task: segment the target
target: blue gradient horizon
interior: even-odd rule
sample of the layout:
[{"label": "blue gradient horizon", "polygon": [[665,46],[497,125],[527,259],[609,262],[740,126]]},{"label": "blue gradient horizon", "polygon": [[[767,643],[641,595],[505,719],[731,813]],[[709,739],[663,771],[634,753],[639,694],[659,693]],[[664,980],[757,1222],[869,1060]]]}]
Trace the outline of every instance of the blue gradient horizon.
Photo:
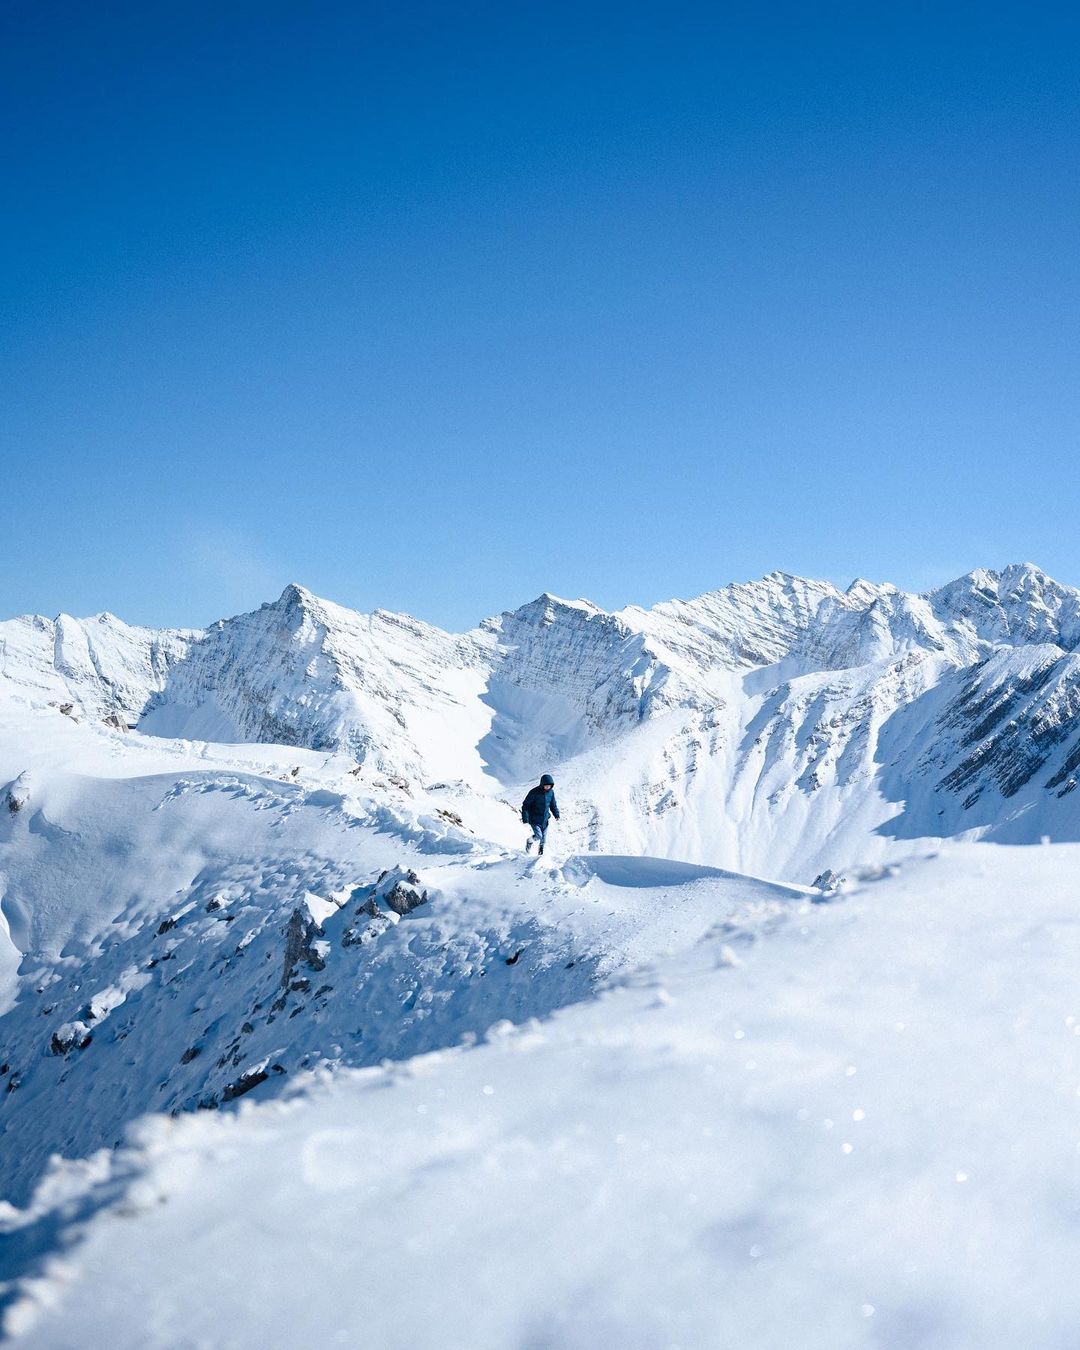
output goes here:
[{"label": "blue gradient horizon", "polygon": [[612,607],[696,593],[778,569],[848,583],[856,574],[921,590],[973,568],[1032,560],[1064,582],[1079,583],[1080,124],[1078,12],[1052,6],[523,4],[93,5],[14,0],[0,15],[3,319],[0,329],[0,614],[112,611],[134,623],[201,624],[275,598],[290,580],[352,607],[401,609],[454,630],[548,590]]}]

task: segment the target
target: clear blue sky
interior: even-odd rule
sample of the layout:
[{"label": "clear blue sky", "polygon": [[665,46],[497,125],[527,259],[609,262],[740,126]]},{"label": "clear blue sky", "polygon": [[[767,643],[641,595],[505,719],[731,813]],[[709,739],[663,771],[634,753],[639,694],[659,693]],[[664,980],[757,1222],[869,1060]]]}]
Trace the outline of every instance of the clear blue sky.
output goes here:
[{"label": "clear blue sky", "polygon": [[1080,31],[1076,6],[967,4],[477,3],[149,3],[7,0],[0,11],[0,455],[0,613],[112,610],[137,623],[201,623],[272,599],[289,579],[351,606],[398,608],[454,628],[548,590],[614,606],[698,592],[778,568],[846,581],[859,574],[921,588],[976,566],[1032,559],[1065,581],[1080,583]]}]

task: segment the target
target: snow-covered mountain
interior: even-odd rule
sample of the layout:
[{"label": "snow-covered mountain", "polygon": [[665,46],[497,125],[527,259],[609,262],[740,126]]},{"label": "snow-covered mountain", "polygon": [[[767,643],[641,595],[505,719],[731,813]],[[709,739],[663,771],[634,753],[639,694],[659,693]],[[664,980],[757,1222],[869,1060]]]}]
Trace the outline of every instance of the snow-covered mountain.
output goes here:
[{"label": "snow-covered mountain", "polygon": [[193,631],[148,629],[130,626],[108,613],[81,620],[62,614],[52,621],[41,616],[25,616],[0,623],[0,689],[33,703],[46,700],[70,713],[97,719],[136,720],[165,684],[171,666],[183,656],[189,644],[201,635]]},{"label": "snow-covered mountain", "polygon": [[[86,1159],[118,1145],[145,1112],[175,1117],[289,1096],[319,1137],[351,1110],[348,1085],[321,1124],[317,1096],[355,1067],[407,1080],[438,1063],[442,1092],[486,1074],[491,1051],[446,1051],[486,1040],[528,1051],[561,1008],[568,1037],[524,1063],[523,1101],[539,1101],[545,1069],[568,1078],[568,1045],[597,1065],[609,1050],[658,1097],[673,1083],[695,1131],[699,1045],[720,1046],[706,1010],[725,997],[748,953],[786,934],[777,979],[789,980],[803,941],[836,971],[858,941],[821,917],[865,891],[859,924],[870,924],[876,895],[908,895],[893,873],[932,878],[912,913],[932,914],[960,870],[973,877],[996,852],[973,844],[1080,840],[1080,594],[1023,565],[973,573],[921,597],[859,580],[846,589],[779,573],[692,599],[616,612],[547,595],[458,636],[384,610],[360,615],[291,584],[277,601],[202,631],[133,629],[110,615],[0,622],[0,1196],[28,1209],[0,1208],[0,1299],[9,1301],[7,1331],[31,1333],[58,1288],[48,1273],[56,1245],[82,1242],[81,1216],[130,1204],[154,1166],[137,1150],[69,1167],[49,1158]],[[595,1325],[544,1341],[500,1314],[475,1345],[633,1343],[610,1295],[598,1297]],[[518,803],[542,769],[556,774],[562,817],[543,862],[522,858]],[[767,1203],[746,1219],[713,1195],[716,1262],[784,1225]],[[664,1015],[657,1060],[635,990],[665,1006],[658,968],[694,1002],[692,1016]],[[159,1310],[160,1338],[117,1340],[116,1326],[78,1344],[181,1344],[172,1316]],[[784,996],[749,976],[738,987],[747,1019]],[[1045,880],[1076,861],[1069,847],[1036,851]],[[914,988],[923,957],[912,935],[896,988]],[[811,1025],[804,991],[790,1008],[793,1034]],[[403,1344],[433,1345],[399,1309]],[[725,1097],[729,1125],[751,1150],[747,1122]],[[592,1109],[575,1118],[583,1138],[607,1125]],[[1015,851],[1007,894],[1022,888],[1025,849]],[[66,1345],[65,1332],[45,1320],[37,1344]],[[613,1090],[598,1067],[586,1077],[602,1101]],[[268,1343],[259,1318],[235,1345]],[[800,1052],[816,1082],[821,1058],[808,1042]],[[652,1178],[657,1205],[675,1205],[660,1175]],[[852,971],[845,1027],[864,972]],[[914,863],[943,849],[958,863]],[[683,1179],[708,1159],[690,1149]],[[606,1176],[604,1153],[579,1161]],[[678,1340],[670,1325],[642,1346]],[[765,1162],[758,1195],[776,1184]],[[942,1015],[930,994],[920,1016]],[[398,1149],[386,1131],[371,1146]]]},{"label": "snow-covered mountain", "polygon": [[999,572],[977,571],[922,597],[859,580],[846,589],[780,574],[687,600],[608,613],[587,602],[544,597],[458,636],[386,611],[360,615],[290,584],[278,601],[199,633],[132,629],[106,614],[90,620],[22,618],[0,626],[0,687],[64,706],[73,717],[132,721],[146,735],[221,743],[268,742],[350,755],[367,775],[387,775],[416,789],[445,781],[482,794],[516,792],[544,767],[559,773],[574,841],[584,847],[645,851],[809,881],[822,869],[890,856],[896,841],[971,832],[1024,842],[1044,833],[1075,838],[1075,811],[1057,805],[1076,783],[1080,594],[1025,563]]}]

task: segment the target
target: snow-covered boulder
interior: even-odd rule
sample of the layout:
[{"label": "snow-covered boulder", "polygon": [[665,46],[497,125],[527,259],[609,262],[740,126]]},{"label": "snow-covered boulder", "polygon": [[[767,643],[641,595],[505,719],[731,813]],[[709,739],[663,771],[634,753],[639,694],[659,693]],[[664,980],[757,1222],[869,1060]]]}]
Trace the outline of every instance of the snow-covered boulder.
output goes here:
[{"label": "snow-covered boulder", "polygon": [[90,1044],[92,1037],[91,1028],[83,1021],[77,1020],[60,1025],[53,1033],[50,1044],[50,1051],[53,1055],[62,1056],[66,1055],[73,1049],[84,1049]]},{"label": "snow-covered boulder", "polygon": [[31,797],[31,777],[29,771],[24,771],[3,789],[2,800],[9,813],[16,814],[23,810],[29,802]]}]

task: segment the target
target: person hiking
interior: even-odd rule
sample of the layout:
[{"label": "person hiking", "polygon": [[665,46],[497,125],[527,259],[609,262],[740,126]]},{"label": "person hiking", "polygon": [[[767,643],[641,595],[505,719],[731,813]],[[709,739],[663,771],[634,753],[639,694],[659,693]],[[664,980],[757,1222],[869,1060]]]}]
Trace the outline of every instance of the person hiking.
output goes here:
[{"label": "person hiking", "polygon": [[534,843],[538,843],[538,855],[543,855],[546,834],[550,816],[559,821],[560,815],[554,794],[554,781],[550,774],[543,774],[538,785],[530,789],[522,804],[521,815],[522,823],[531,827],[532,833],[526,844],[526,852],[530,852]]}]

